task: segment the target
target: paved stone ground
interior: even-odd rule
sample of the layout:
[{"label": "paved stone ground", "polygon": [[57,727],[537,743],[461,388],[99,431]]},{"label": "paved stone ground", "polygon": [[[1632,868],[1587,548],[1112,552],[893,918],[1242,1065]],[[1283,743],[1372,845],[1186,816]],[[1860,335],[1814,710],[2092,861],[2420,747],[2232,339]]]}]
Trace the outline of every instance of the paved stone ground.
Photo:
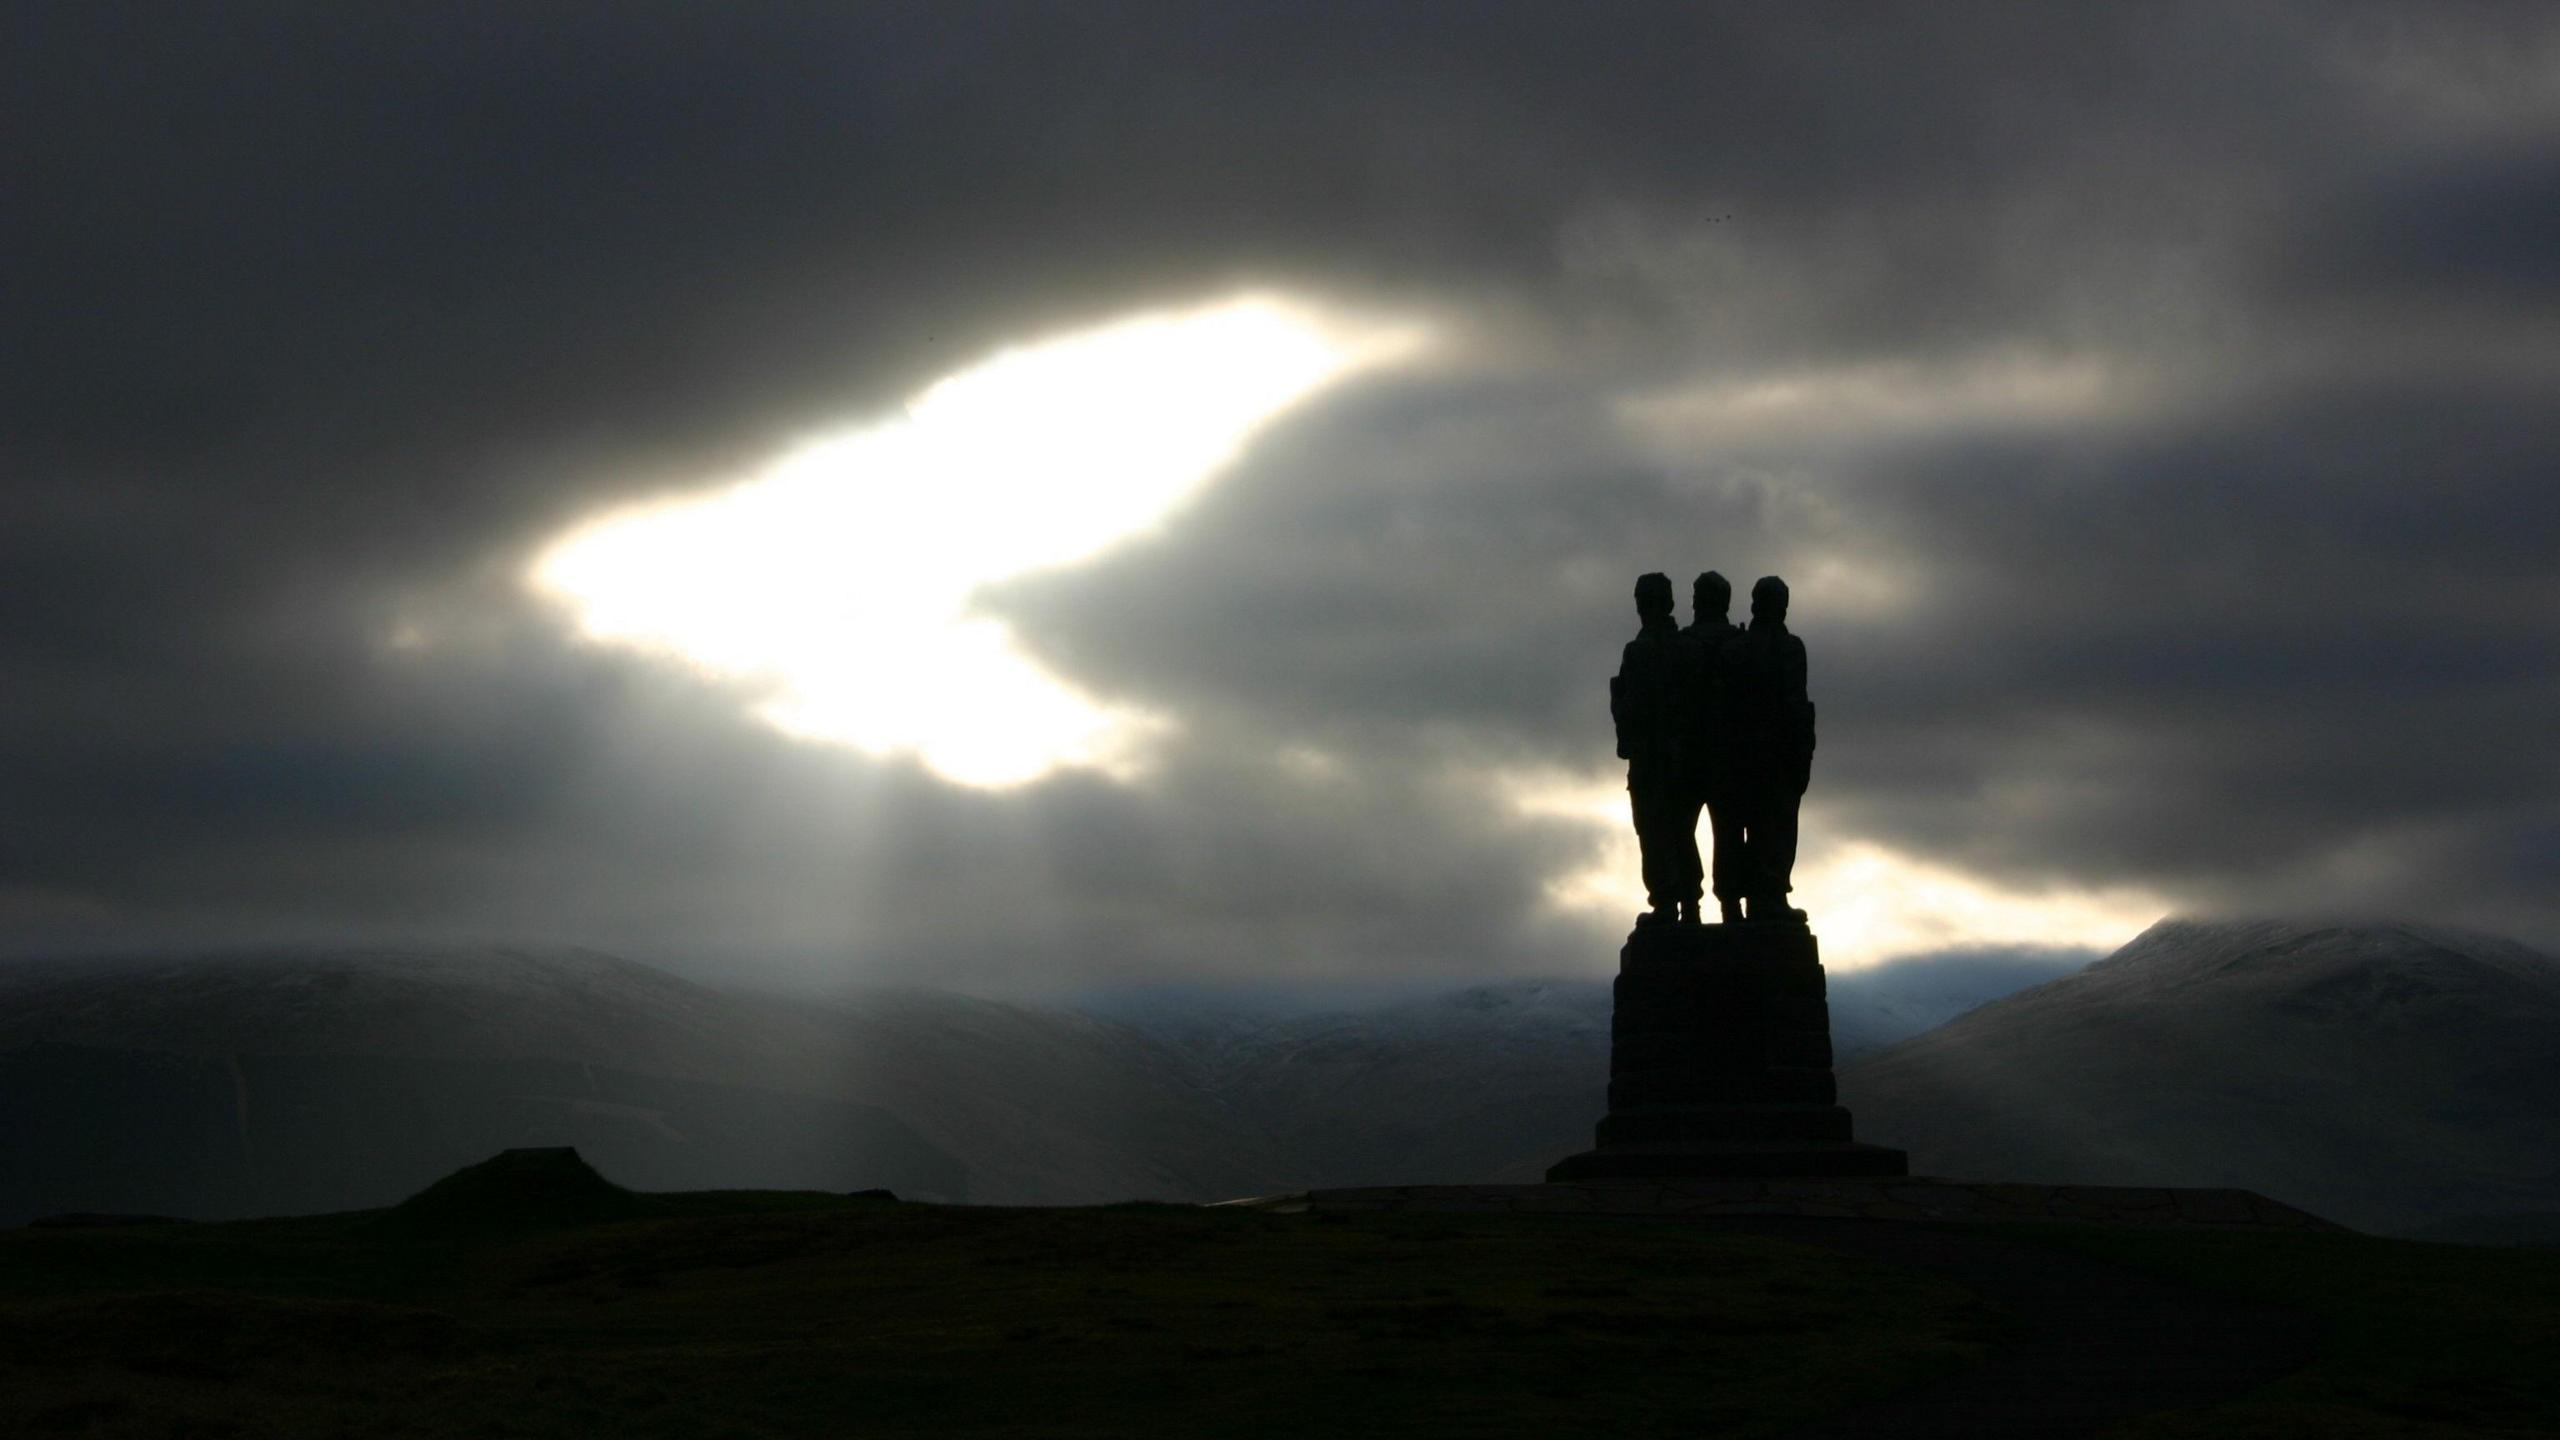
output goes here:
[{"label": "paved stone ground", "polygon": [[1655,1182],[1622,1180],[1514,1185],[1422,1185],[1310,1191],[1225,1202],[1276,1213],[1414,1211],[1714,1218],[1760,1216],[1947,1222],[2051,1222],[2140,1227],[2185,1227],[2337,1231],[2345,1227],[2246,1190],[1961,1182],[1921,1177],[1873,1179],[1746,1179]]}]

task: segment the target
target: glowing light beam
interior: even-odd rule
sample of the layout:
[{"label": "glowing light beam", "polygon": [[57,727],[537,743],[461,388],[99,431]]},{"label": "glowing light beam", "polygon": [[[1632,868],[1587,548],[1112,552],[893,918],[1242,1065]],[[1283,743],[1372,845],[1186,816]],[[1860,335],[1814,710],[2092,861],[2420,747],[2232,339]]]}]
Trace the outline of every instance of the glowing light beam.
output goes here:
[{"label": "glowing light beam", "polygon": [[588,639],[653,651],[762,688],[757,714],[788,733],[881,754],[912,753],[948,780],[984,788],[1019,784],[1071,764],[1126,772],[1165,719],[1085,694],[1026,655],[1002,620],[970,611],[983,585],[1027,572],[1078,563],[1158,526],[1239,455],[1258,427],[1348,374],[1407,355],[1423,338],[1418,327],[1352,320],[1305,304],[1257,294],[1190,311],[1150,314],[1005,350],[927,387],[895,418],[805,440],[749,476],[700,497],[603,516],[544,547],[527,577],[535,591],[569,605]]}]

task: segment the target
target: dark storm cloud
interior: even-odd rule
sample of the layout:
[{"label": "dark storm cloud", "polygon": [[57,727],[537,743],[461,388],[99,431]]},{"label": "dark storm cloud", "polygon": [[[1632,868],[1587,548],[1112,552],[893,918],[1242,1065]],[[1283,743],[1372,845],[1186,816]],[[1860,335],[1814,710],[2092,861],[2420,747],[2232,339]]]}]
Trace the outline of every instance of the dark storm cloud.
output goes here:
[{"label": "dark storm cloud", "polygon": [[[1073,671],[1183,709],[1227,703],[1270,737],[1427,759],[1422,722],[1449,722],[1485,762],[1589,763],[1599,685],[1631,566],[1712,559],[1743,580],[1844,543],[1877,546],[1917,567],[1909,604],[1852,614],[1800,589],[1828,731],[1823,800],[1841,828],[2020,883],[2141,884],[2201,905],[2445,907],[2528,897],[2424,841],[2521,803],[2548,813],[2560,781],[2548,744],[2560,588],[2546,562],[2560,524],[2545,478],[2560,461],[2560,432],[2541,396],[2341,385],[2275,396],[2242,385],[2201,414],[2181,410],[2117,436],[2071,430],[1878,444],[1847,474],[1776,483],[1711,470],[1684,483],[1591,433],[1513,405],[1483,420],[1486,436],[1419,464],[1467,400],[1410,398],[1415,427],[1310,420],[1280,436],[1168,541],[1114,564],[1022,587],[1015,613]],[[2325,859],[2399,834],[2388,893],[2350,892],[2317,873]],[[1809,487],[1846,502],[1845,521],[1803,502]]]},{"label": "dark storm cloud", "polygon": [[2560,162],[2544,133],[2473,151],[2416,157],[2331,202],[2310,220],[2325,237],[2315,251],[2270,278],[2277,287],[2319,289],[2350,304],[2412,291],[2448,301],[2468,299],[2500,304],[2526,299],[2549,303],[2560,290]]},{"label": "dark storm cloud", "polygon": [[[0,115],[8,130],[0,512],[0,923],[21,950],[98,935],[430,929],[938,962],[977,974],[1567,963],[1536,898],[1588,840],[1517,816],[1483,778],[1503,767],[1602,767],[1594,703],[1636,569],[1795,569],[1827,730],[1819,798],[1841,828],[2017,880],[2149,884],[2188,904],[2394,904],[2552,935],[2554,595],[2552,235],[2552,25],[2530,8],[1563,9],[1501,6],[1183,9],[913,7],[65,7],[15,22]],[[1288,420],[1159,539],[985,597],[1067,675],[1175,714],[1184,736],[1141,785],[1070,776],[992,797],[769,735],[692,678],[571,647],[511,586],[529,547],[595,506],[729,472],[789,436],[879,409],[998,342],[1250,281],[1453,318],[1477,338],[1464,359],[1343,392]],[[1792,430],[1721,412],[1650,442],[1627,403],[1864,368],[1947,413],[1917,425],[1855,408]],[[2119,395],[2065,415],[1946,398],[1986,355],[2090,364]],[[1897,598],[1855,605],[1802,582],[1819,561],[1898,577]],[[416,613],[440,618],[438,648],[386,651],[385,636]]]},{"label": "dark storm cloud", "polygon": [[[2550,722],[2559,591],[2546,562],[2560,519],[2543,477],[2560,458],[2560,429],[2544,396],[2446,392],[2422,382],[2381,394],[2359,383],[2284,396],[2241,391],[2214,413],[2116,444],[2077,437],[1913,456],[1874,498],[1910,516],[1907,544],[1961,561],[1939,602],[1961,627],[1887,636],[1832,663],[1833,693],[1876,727],[1835,759],[1867,821],[1943,853],[2005,868],[2137,876],[2222,903],[2447,905],[2487,898],[2459,867],[2430,864],[2420,835],[2519,803],[2548,809],[2560,794],[2560,768],[2538,737]],[[2286,869],[2407,830],[2389,897],[2287,883]]]}]

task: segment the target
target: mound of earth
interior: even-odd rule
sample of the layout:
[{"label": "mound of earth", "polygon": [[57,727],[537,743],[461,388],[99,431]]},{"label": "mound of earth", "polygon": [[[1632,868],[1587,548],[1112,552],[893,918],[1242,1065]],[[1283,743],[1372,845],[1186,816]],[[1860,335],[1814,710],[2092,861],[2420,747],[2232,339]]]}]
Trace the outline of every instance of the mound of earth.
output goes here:
[{"label": "mound of earth", "polygon": [[484,1233],[578,1226],[631,1218],[643,1209],[640,1197],[600,1176],[572,1147],[509,1149],[486,1161],[455,1172],[393,1208],[385,1218],[389,1224],[412,1233]]}]

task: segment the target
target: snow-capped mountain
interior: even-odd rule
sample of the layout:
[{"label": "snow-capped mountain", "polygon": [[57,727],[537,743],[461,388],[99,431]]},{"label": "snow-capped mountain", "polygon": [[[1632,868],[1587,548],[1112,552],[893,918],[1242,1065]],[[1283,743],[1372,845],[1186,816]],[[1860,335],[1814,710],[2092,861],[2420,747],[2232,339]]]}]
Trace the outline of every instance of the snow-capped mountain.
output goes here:
[{"label": "snow-capped mountain", "polygon": [[1915,1168],[1932,1174],[2056,1181],[2246,1186],[2360,1227],[2403,1231],[2468,1216],[2560,1211],[2560,960],[2499,937],[2422,925],[2170,921],[2156,925],[2100,964],[1985,1006],[1844,1069],[1841,1087],[1864,1136],[1910,1149]]}]

